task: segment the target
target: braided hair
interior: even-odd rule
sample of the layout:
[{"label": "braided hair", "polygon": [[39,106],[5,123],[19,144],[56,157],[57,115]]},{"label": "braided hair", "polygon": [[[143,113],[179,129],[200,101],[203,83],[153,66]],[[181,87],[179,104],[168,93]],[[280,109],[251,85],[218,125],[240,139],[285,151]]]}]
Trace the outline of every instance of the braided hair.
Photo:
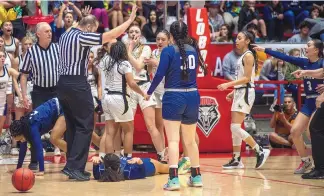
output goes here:
[{"label": "braided hair", "polygon": [[171,24],[170,28],[170,32],[174,39],[176,45],[178,46],[181,58],[182,72],[182,80],[187,81],[189,77],[189,71],[188,73],[189,67],[187,60],[188,61],[185,49],[185,44],[188,44],[195,48],[198,55],[198,61],[200,65],[200,66],[204,72],[204,76],[205,75],[207,74],[207,70],[202,57],[196,40],[188,35],[188,28],[186,24],[181,21],[176,21]]},{"label": "braided hair", "polygon": [[258,62],[257,58],[257,54],[255,50],[253,49],[252,44],[256,43],[255,42],[255,34],[254,36],[253,32],[249,31],[243,31],[241,32],[245,35],[245,39],[248,39],[250,41],[248,45],[248,51],[249,49],[252,53],[254,57],[255,71],[256,72],[258,71],[258,67],[257,60]]},{"label": "braided hair", "polygon": [[11,124],[9,128],[10,134],[13,137],[20,136],[18,135],[23,135],[26,139],[28,141],[32,140],[31,139],[30,132],[30,128],[29,119],[30,115],[28,114],[22,117],[18,120],[14,120]]},{"label": "braided hair", "polygon": [[123,174],[120,169],[120,158],[116,155],[112,153],[109,153],[108,155],[107,153],[103,159],[104,167],[105,168],[103,173],[100,177],[99,182],[115,182],[124,181],[124,177]]},{"label": "braided hair", "polygon": [[127,61],[128,59],[128,55],[126,47],[124,43],[120,41],[116,41],[118,42],[114,43],[111,45],[110,54],[109,62],[104,65],[105,66],[104,69],[106,75],[110,72],[116,63],[117,63],[118,67],[123,61]]}]

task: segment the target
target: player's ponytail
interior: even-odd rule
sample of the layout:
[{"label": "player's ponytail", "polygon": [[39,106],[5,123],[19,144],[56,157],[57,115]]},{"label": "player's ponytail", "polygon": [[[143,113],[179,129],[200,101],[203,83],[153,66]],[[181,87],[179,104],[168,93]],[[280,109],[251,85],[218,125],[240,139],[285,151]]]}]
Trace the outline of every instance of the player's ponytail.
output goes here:
[{"label": "player's ponytail", "polygon": [[126,47],[124,43],[120,41],[117,41],[111,45],[110,53],[110,57],[108,62],[105,62],[104,67],[104,71],[106,75],[110,72],[116,63],[118,67],[123,61],[127,61],[128,59],[128,55]]},{"label": "player's ponytail", "polygon": [[188,35],[188,31],[187,26],[186,24],[180,21],[175,21],[177,22],[173,22],[170,27],[170,32],[173,37],[175,42],[179,49],[181,60],[182,72],[181,79],[185,81],[188,81],[189,77],[189,73],[188,71],[189,67],[188,66],[186,52],[184,46],[185,42],[184,42]]},{"label": "player's ponytail", "polygon": [[123,173],[121,172],[120,167],[120,158],[116,155],[112,153],[109,153],[108,155],[107,153],[103,159],[104,166],[105,168],[103,173],[100,177],[99,182],[116,182],[123,181],[124,179]]},{"label": "player's ponytail", "polygon": [[245,35],[246,39],[250,40],[249,45],[248,43],[248,48],[252,53],[254,57],[255,71],[256,73],[258,70],[258,66],[257,61],[258,63],[257,56],[257,52],[253,49],[252,44],[256,43],[255,42],[255,37],[252,31],[243,31],[241,32]]},{"label": "player's ponytail", "polygon": [[203,71],[205,77],[207,75],[208,71],[207,72],[207,67],[202,56],[200,52],[200,49],[199,49],[197,40],[191,37],[190,38],[190,45],[194,47],[195,48],[198,55],[198,61],[199,65]]}]

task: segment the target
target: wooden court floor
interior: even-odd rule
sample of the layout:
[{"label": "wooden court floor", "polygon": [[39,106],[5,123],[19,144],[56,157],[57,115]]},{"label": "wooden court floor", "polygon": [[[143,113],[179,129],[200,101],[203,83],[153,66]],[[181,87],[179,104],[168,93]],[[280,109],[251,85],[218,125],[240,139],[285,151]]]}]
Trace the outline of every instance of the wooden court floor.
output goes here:
[{"label": "wooden court floor", "polygon": [[[120,195],[131,196],[135,195],[144,196],[158,196],[162,195],[169,196],[245,196],[320,196],[324,195],[324,180],[305,180],[301,179],[300,175],[294,175],[293,171],[298,165],[300,160],[296,155],[295,150],[279,149],[273,150],[267,162],[262,169],[255,170],[255,157],[251,151],[244,154],[243,162],[247,168],[240,170],[224,170],[220,167],[229,160],[231,154],[201,154],[201,169],[203,176],[204,188],[188,188],[186,184],[189,175],[180,176],[181,187],[181,191],[175,192],[171,192],[163,191],[162,188],[167,179],[167,175],[160,175],[140,180],[126,181],[115,183],[104,183],[93,180],[86,182],[79,182],[71,181],[66,177],[60,173],[65,161],[63,157],[46,156],[47,163],[45,176],[37,177],[34,187],[28,192],[23,195],[38,196],[58,196],[65,195],[70,196],[74,195],[79,196],[116,196]],[[12,172],[15,168],[15,164],[0,164],[0,196],[16,195],[20,194],[15,190],[11,184],[11,178]],[[92,172],[92,163],[87,163],[87,170]],[[135,154],[135,156],[150,157],[148,154]]]}]

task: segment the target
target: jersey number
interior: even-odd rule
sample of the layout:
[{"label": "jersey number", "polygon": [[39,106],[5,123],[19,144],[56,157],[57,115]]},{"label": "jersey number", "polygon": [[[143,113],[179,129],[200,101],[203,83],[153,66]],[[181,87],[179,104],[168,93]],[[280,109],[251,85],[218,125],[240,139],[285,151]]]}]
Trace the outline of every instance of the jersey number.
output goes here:
[{"label": "jersey number", "polygon": [[34,110],[36,111],[34,111],[30,114],[30,118],[29,119],[33,118],[31,117],[33,116],[39,113],[37,112],[39,111]]},{"label": "jersey number", "polygon": [[312,91],[312,86],[311,81],[307,81],[307,83],[308,91]]},{"label": "jersey number", "polygon": [[[187,62],[189,66],[189,69],[195,69],[196,65],[195,67],[195,56],[193,55],[189,55],[187,59]],[[183,64],[181,67],[181,70],[183,70]]]}]

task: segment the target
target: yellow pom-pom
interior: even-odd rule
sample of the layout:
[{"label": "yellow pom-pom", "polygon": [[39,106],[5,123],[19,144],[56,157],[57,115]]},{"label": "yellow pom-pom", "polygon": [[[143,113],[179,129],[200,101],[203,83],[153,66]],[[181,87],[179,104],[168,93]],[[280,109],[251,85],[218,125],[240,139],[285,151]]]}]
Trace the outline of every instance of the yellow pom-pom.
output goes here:
[{"label": "yellow pom-pom", "polygon": [[12,20],[16,20],[17,16],[17,14],[14,10],[13,8],[12,8],[8,10],[7,16],[7,20],[12,21]]},{"label": "yellow pom-pom", "polygon": [[1,5],[0,6],[0,18],[1,24],[2,22],[7,20],[7,12],[5,8]]}]

